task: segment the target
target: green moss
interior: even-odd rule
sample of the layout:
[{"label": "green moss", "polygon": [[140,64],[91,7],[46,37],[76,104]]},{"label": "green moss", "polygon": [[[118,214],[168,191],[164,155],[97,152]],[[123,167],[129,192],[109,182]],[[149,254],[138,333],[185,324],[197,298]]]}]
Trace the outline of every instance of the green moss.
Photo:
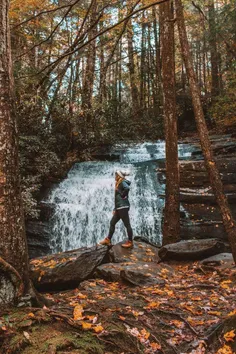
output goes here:
[{"label": "green moss", "polygon": [[9,352],[12,354],[17,353],[17,354],[22,352],[23,349],[29,345],[29,343],[27,339],[22,335],[24,334],[17,334],[11,339],[9,345],[8,344]]},{"label": "green moss", "polygon": [[57,350],[62,350],[66,348],[70,347],[74,349],[80,349],[80,353],[83,354],[103,354],[104,352],[103,347],[99,342],[91,333],[87,332],[83,333],[80,337],[77,337],[76,334],[73,334],[66,332],[48,340],[47,340],[42,349],[44,353],[45,352],[47,351],[48,347],[52,345],[56,347]]}]

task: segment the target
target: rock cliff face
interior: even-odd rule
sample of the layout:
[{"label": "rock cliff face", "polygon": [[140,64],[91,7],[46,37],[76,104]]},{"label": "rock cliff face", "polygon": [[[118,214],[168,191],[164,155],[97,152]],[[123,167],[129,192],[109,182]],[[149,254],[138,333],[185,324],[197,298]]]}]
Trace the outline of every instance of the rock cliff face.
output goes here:
[{"label": "rock cliff face", "polygon": [[[181,190],[180,199],[186,214],[181,213],[181,235],[183,239],[217,238],[223,240],[228,240],[224,230],[219,210],[210,186],[208,176],[205,167],[199,143],[193,140],[192,141],[196,146],[196,150],[193,154],[194,160],[190,161],[181,161],[180,168]],[[228,135],[223,136],[214,136],[211,138],[212,142],[212,146],[219,170],[221,174],[225,192],[228,198],[233,215],[236,219],[236,139]],[[190,143],[191,139],[184,141]]]},{"label": "rock cliff face", "polygon": [[51,232],[50,223],[50,217],[52,214],[55,206],[53,205],[43,203],[39,203],[40,212],[40,216],[39,220],[28,220],[26,223],[26,231],[28,244],[29,254],[30,258],[33,258],[46,255],[51,253],[50,246],[49,248]]}]

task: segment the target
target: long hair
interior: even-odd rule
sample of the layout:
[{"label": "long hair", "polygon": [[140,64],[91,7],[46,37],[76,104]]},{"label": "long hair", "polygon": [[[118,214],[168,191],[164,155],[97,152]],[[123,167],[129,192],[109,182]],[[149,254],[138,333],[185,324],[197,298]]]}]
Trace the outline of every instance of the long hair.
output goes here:
[{"label": "long hair", "polygon": [[118,177],[116,181],[115,187],[115,191],[116,189],[117,191],[120,184],[125,178],[123,177],[119,177],[121,176],[117,175]]}]

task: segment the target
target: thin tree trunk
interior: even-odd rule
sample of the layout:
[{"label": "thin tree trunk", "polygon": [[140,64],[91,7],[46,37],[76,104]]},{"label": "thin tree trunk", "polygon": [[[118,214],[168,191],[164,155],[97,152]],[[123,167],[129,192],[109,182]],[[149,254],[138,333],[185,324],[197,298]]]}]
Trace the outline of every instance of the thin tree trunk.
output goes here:
[{"label": "thin tree trunk", "polygon": [[166,191],[163,230],[163,244],[176,243],[180,237],[180,216],[179,185],[180,181],[179,174],[178,151],[178,139],[177,128],[176,107],[175,84],[175,65],[174,42],[173,2],[171,0],[160,5],[161,18],[161,27],[162,69],[163,95],[164,122],[165,128],[166,154]]},{"label": "thin tree trunk", "polygon": [[187,36],[184,18],[183,8],[181,0],[175,0],[178,29],[179,33],[182,54],[185,65],[190,86],[195,117],[197,127],[200,139],[203,154],[211,185],[217,202],[219,206],[223,222],[231,247],[235,263],[236,263],[236,226],[231,213],[227,199],[223,191],[223,185],[213,155],[207,127],[200,98],[200,93],[193,67]]},{"label": "thin tree trunk", "polygon": [[210,45],[211,61],[211,76],[212,80],[211,85],[211,91],[212,97],[214,97],[218,95],[220,91],[219,69],[219,67],[218,59],[219,59],[217,48],[216,24],[215,11],[215,7],[214,0],[209,0],[209,6],[208,4],[209,12],[209,28],[210,34],[209,41]]},{"label": "thin tree trunk", "polygon": [[140,107],[143,112],[146,107],[145,106],[145,63],[146,52],[145,43],[145,41],[146,23],[145,22],[145,13],[143,13],[142,16],[142,21],[141,28],[142,26],[141,45],[141,53],[140,72]]},{"label": "thin tree trunk", "polygon": [[[13,109],[13,85],[9,22],[8,20],[9,0],[1,0],[0,5],[0,41],[1,45],[0,64],[0,236],[0,256],[15,269],[23,281],[25,293],[29,290],[28,253],[25,232],[23,211],[21,199],[18,154],[18,145],[17,138],[16,121]],[[0,302],[13,300],[17,295],[17,290],[10,288],[5,290],[10,292],[9,297],[5,293],[6,299],[0,298]],[[1,296],[4,287],[1,289]]]},{"label": "thin tree trunk", "polygon": [[136,74],[134,57],[133,40],[133,32],[131,19],[129,23],[127,26],[127,31],[128,47],[129,65],[130,81],[131,89],[132,109],[133,116],[136,117],[139,111],[140,104],[139,103],[139,95],[137,86],[136,81]]}]

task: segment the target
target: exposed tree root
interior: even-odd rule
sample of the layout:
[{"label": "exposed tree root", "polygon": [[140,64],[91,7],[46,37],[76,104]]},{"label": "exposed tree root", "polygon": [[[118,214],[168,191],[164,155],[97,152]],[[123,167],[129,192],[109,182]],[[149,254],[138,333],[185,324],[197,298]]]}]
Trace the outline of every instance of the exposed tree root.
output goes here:
[{"label": "exposed tree root", "polygon": [[[0,275],[2,282],[2,284],[5,284],[5,288],[4,286],[1,287],[0,298],[0,305],[2,302],[2,304],[6,303],[7,299],[11,298],[12,300],[13,301],[22,296],[24,291],[24,287],[21,276],[20,275],[14,267],[12,266],[2,258],[0,256]],[[9,285],[11,287],[11,291],[13,290],[13,294],[12,295],[8,294],[8,289]],[[12,289],[13,286],[14,290]]]}]

